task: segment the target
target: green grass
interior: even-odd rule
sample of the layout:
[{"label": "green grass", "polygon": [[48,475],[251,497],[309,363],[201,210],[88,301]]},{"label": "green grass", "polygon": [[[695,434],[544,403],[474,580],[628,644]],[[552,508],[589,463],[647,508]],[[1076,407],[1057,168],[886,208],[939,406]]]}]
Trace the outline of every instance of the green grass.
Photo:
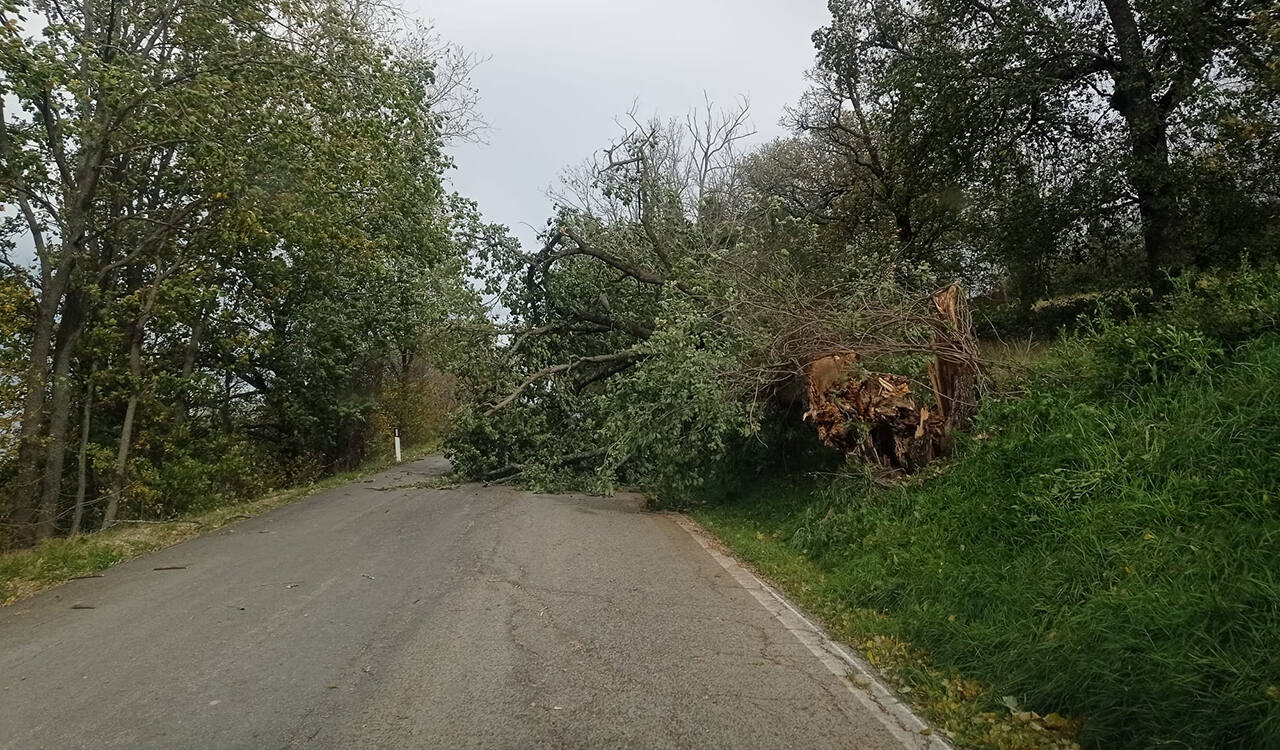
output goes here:
[{"label": "green grass", "polygon": [[1109,383],[1098,375],[1125,371],[1104,362],[1107,341],[1131,341],[1127,330],[1058,346],[1023,385],[1023,395],[986,405],[974,435],[936,475],[885,488],[858,477],[778,481],[694,512],[696,518],[890,672],[925,711],[971,747],[1038,747],[1070,732],[1042,732],[1027,711],[1062,714],[1078,723],[1077,741],[1095,748],[1280,748],[1280,339],[1268,334],[1228,350],[1209,366],[1168,367],[1151,379]]},{"label": "green grass", "polygon": [[[0,554],[0,605],[8,605],[79,576],[92,575],[112,566],[149,552],[165,548],[240,520],[264,513],[320,491],[344,484],[371,473],[383,470],[393,465],[391,458],[387,456],[375,459],[355,470],[334,475],[315,483],[272,493],[248,502],[231,504],[168,522],[141,524],[124,523],[103,531],[66,538],[51,538],[34,547]],[[431,444],[404,451],[404,461],[410,461],[430,455],[439,446]]]}]

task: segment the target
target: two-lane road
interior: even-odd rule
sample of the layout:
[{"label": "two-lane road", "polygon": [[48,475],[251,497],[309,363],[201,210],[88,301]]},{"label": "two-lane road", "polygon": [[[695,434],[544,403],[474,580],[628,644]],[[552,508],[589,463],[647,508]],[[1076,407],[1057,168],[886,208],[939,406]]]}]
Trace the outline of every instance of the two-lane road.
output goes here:
[{"label": "two-lane road", "polygon": [[424,480],[446,469],[441,459],[427,459],[328,491],[265,515],[111,569],[101,578],[78,580],[0,611],[0,748],[569,747],[866,748],[941,747],[887,697],[850,685],[816,634],[670,515],[643,512],[637,499],[539,495],[498,487],[423,488]]}]

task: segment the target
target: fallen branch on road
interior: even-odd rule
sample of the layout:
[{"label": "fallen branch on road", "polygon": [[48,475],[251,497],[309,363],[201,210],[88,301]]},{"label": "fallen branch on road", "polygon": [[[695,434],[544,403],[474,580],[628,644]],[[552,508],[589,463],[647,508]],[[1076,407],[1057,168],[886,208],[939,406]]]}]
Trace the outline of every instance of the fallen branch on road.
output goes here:
[{"label": "fallen branch on road", "polygon": [[[502,481],[508,481],[521,473],[527,468],[527,464],[521,463],[512,463],[483,475],[486,482]],[[608,452],[604,449],[598,449],[562,456],[549,463],[552,465],[562,466],[604,456]]]}]

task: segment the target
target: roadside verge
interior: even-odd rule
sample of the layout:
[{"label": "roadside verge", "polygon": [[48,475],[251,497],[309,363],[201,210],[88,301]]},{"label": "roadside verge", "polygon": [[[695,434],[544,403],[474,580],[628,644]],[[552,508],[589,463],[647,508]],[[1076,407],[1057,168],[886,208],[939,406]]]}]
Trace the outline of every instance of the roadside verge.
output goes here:
[{"label": "roadside verge", "polygon": [[736,560],[721,543],[694,520],[682,514],[672,514],[676,521],[719,564],[845,685],[849,692],[878,718],[889,732],[906,748],[925,750],[952,750],[952,745],[896,697],[870,665],[830,637],[826,631],[803,613],[786,597]]},{"label": "roadside verge", "polygon": [[880,706],[905,733],[917,732],[940,743],[923,747],[984,748],[994,750],[1080,750],[1073,737],[1076,724],[1056,715],[1045,717],[1022,709],[1010,698],[995,711],[988,703],[989,687],[933,666],[925,654],[894,635],[885,615],[854,607],[840,593],[838,583],[812,562],[741,519],[696,512],[693,518],[674,513],[677,521],[724,567],[834,672],[846,679],[855,691]]}]

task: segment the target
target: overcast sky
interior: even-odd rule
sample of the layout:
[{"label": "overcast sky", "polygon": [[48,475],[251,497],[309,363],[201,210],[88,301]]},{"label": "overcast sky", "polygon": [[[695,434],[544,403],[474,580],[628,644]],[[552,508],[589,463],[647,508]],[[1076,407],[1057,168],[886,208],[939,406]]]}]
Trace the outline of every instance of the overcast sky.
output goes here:
[{"label": "overcast sky", "polygon": [[803,74],[814,62],[810,34],[829,20],[825,0],[407,0],[406,9],[424,20],[433,20],[441,36],[490,59],[475,72],[483,116],[491,125],[487,145],[460,144],[452,149],[459,167],[449,176],[456,190],[478,201],[487,219],[508,225],[527,244],[551,212],[546,193],[563,168],[583,160],[620,134],[614,120],[638,102],[640,115],[682,116],[707,97],[729,106],[739,94],[749,96],[758,142],[785,133],[778,123],[784,107],[795,102],[806,87]]}]

